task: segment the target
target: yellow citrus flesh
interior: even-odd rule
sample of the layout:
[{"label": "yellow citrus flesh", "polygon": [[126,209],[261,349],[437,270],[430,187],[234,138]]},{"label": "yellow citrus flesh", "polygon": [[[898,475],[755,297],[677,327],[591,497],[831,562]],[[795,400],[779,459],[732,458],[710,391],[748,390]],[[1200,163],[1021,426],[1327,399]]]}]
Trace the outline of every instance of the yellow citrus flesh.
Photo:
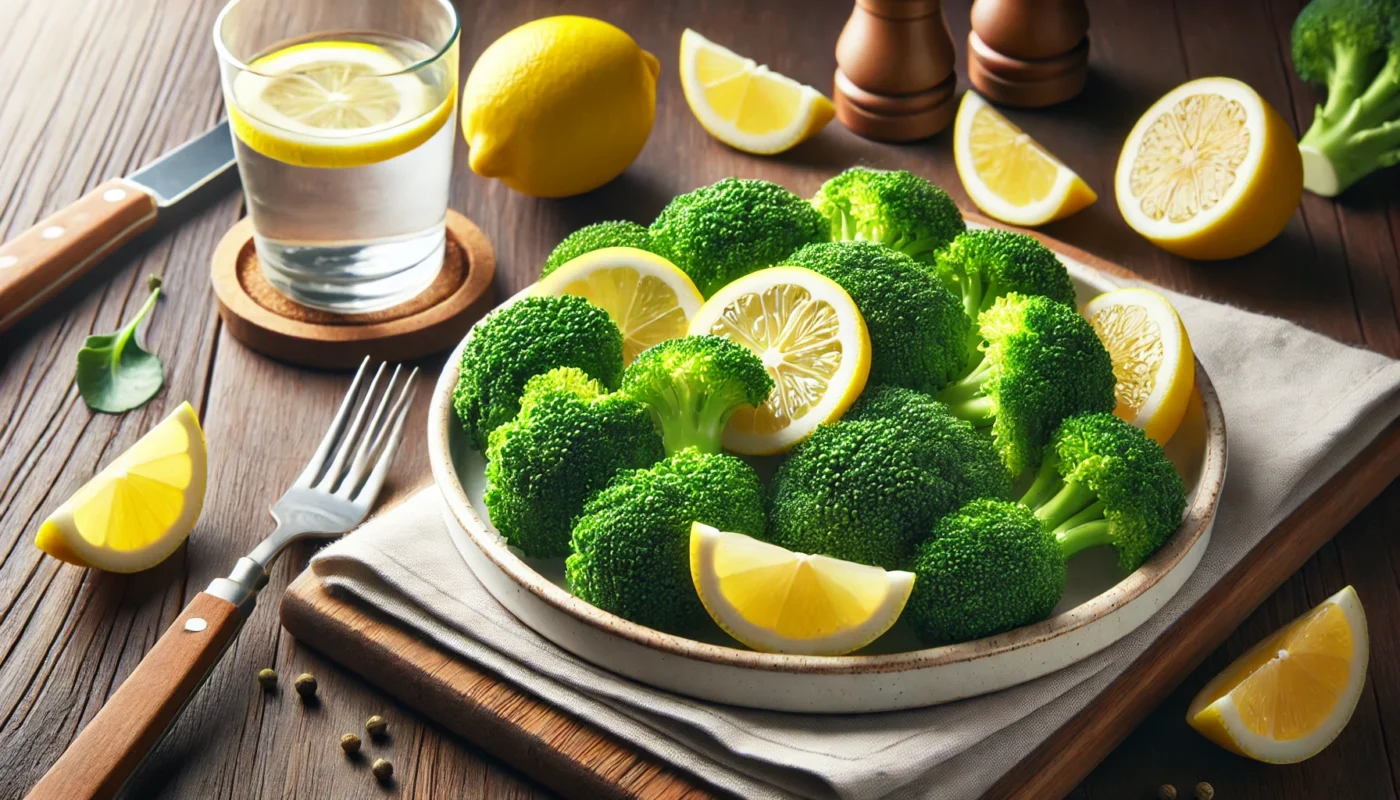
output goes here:
[{"label": "yellow citrus flesh", "polygon": [[36,545],[45,552],[67,562],[114,572],[134,572],[154,566],[170,555],[188,536],[201,512],[206,482],[206,452],[203,434],[193,409],[186,402],[79,489],[43,522],[36,537]]},{"label": "yellow citrus flesh", "polygon": [[862,392],[869,374],[870,342],[866,325],[850,296],[834,282],[809,270],[795,267],[776,267],[755,272],[730,283],[710,298],[691,319],[691,334],[713,334],[732,339],[759,355],[776,385],[767,402],[755,409],[742,407],[733,414],[724,433],[724,446],[736,452],[753,455],[783,453],[808,436],[819,424],[836,420]]},{"label": "yellow citrus flesh", "polygon": [[1236,257],[1257,249],[1282,232],[1297,206],[1302,192],[1302,160],[1290,128],[1268,103],[1247,85],[1229,78],[1204,78],[1181,85],[1156,102],[1141,117],[1126,140],[1116,170],[1115,185],[1120,210],[1130,226],[1163,249],[1191,258],[1216,259]]},{"label": "yellow citrus flesh", "polygon": [[965,190],[982,211],[999,220],[1020,225],[1041,225],[1070,215],[1096,201],[1097,196],[1080,177],[997,111],[975,92],[968,91],[961,102],[954,126],[954,144],[955,164]]},{"label": "yellow citrus flesh", "polygon": [[720,627],[746,645],[760,651],[815,655],[839,655],[864,647],[886,632],[900,616],[912,589],[915,575],[826,557],[800,554],[741,534],[722,532],[700,523],[692,524],[690,551],[692,578],[702,603]]},{"label": "yellow citrus flesh", "polygon": [[799,83],[707,40],[695,31],[686,29],[681,38],[680,65],[682,87],[693,114],[709,133],[734,148],[756,154],[771,154],[784,151],[816,134],[834,117],[834,107],[827,98],[811,87]]},{"label": "yellow citrus flesh", "polygon": [[1204,687],[1189,707],[1187,721],[1196,730],[1232,752],[1269,763],[1293,763],[1313,756],[1332,742],[1349,721],[1364,683],[1369,651],[1365,614],[1353,589],[1348,587],[1259,643]]},{"label": "yellow citrus flesh", "polygon": [[616,247],[589,252],[564,264],[539,283],[534,293],[544,295],[578,295],[606,310],[624,335],[624,363],[630,363],[640,352],[661,341],[686,335],[691,318],[702,305],[703,297],[687,275],[663,257],[636,248]]},{"label": "yellow citrus flesh", "polygon": [[1132,288],[1109,292],[1090,301],[1082,310],[1111,355],[1116,379],[1117,416],[1138,426],[1159,443],[1165,444],[1179,427],[1194,388],[1195,368],[1193,351],[1184,325],[1169,301],[1159,293],[1145,289]]},{"label": "yellow citrus flesh", "polygon": [[420,74],[405,71],[410,65],[382,46],[356,41],[317,41],[294,45],[257,59],[233,78],[227,104],[233,132],[245,145],[267,157],[298,166],[319,167],[351,167],[377,163],[411,151],[431,138],[451,118],[456,88],[445,93],[430,86]]}]

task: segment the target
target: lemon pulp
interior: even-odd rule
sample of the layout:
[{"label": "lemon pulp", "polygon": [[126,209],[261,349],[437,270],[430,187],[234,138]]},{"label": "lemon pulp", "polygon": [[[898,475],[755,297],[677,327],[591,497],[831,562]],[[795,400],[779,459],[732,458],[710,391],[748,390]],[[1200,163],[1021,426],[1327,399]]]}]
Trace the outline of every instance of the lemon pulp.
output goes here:
[{"label": "lemon pulp", "polygon": [[969,147],[977,173],[988,187],[1012,204],[1022,206],[1046,197],[1056,182],[1058,167],[1036,144],[1027,134],[989,107],[977,109],[972,121]]},{"label": "lemon pulp", "polygon": [[1117,402],[1134,415],[1142,410],[1155,388],[1157,374],[1163,359],[1162,331],[1142,307],[1135,306],[1113,306],[1096,313],[1090,321],[1111,355],[1115,377]]},{"label": "lemon pulp", "polygon": [[1144,134],[1132,166],[1130,181],[1131,192],[1145,216],[1154,220],[1166,219],[1175,223],[1186,222],[1217,205],[1236,181],[1236,173],[1249,153],[1250,141],[1246,110],[1239,101],[1212,94],[1193,94],[1181,99],[1153,120]]}]

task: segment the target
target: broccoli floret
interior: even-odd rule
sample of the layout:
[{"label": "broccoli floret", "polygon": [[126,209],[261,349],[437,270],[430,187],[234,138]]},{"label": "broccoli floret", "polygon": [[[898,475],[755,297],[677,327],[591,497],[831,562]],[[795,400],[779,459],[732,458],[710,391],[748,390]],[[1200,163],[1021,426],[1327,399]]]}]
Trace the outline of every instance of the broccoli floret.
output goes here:
[{"label": "broccoli floret", "polygon": [[1292,51],[1295,68],[1302,79],[1327,86],[1326,104],[1317,107],[1312,125],[1300,140],[1305,188],[1319,195],[1334,196],[1374,170],[1400,163],[1400,0],[1314,0],[1299,13],[1292,28]]},{"label": "broccoli floret", "polygon": [[461,424],[478,449],[485,452],[490,432],[514,417],[519,409],[519,399],[527,379],[560,366],[577,367],[610,390],[619,387],[622,371],[623,336],[606,311],[577,296],[545,297],[526,297],[490,315],[475,327],[461,355],[459,378],[453,393],[454,409]]},{"label": "broccoli floret", "polygon": [[649,467],[665,456],[661,440],[645,405],[619,394],[607,394],[599,383],[577,368],[565,367],[532,377],[525,385],[519,415],[490,433],[484,500],[494,526],[506,540],[529,556],[542,558],[568,555],[572,524],[583,509],[586,500],[621,470]]},{"label": "broccoli floret", "polygon": [[945,191],[925,179],[907,171],[878,171],[856,166],[832,177],[821,188],[811,202],[828,222],[830,238],[834,241],[857,240],[876,242],[891,247],[921,262],[930,263],[935,251],[945,246],[966,228],[959,210]]},{"label": "broccoli floret", "polygon": [[757,407],[767,399],[775,384],[757,356],[742,345],[716,335],[693,335],[661,342],[640,353],[624,373],[621,392],[647,405],[661,431],[668,454],[692,447],[703,453],[718,453],[721,448],[723,431],[734,411],[745,405]]},{"label": "broccoli floret", "polygon": [[763,538],[765,531],[761,483],[752,468],[735,457],[723,454],[703,454],[692,449],[677,453],[647,469],[620,473],[588,502],[572,533],[572,554],[565,563],[568,583],[573,594],[601,609],[655,629],[684,634],[708,618],[693,585],[690,568],[689,545],[691,523],[698,521],[722,530]]},{"label": "broccoli floret", "polygon": [[904,615],[920,639],[933,646],[989,637],[1048,617],[1064,593],[1066,579],[1066,557],[1056,540],[1026,507],[1010,502],[984,499],[974,501],[941,520],[928,538],[917,546],[910,570],[917,576]]},{"label": "broccoli floret", "polygon": [[871,341],[870,382],[901,386],[926,392],[937,390],[961,374],[968,357],[961,345],[972,333],[972,326],[954,296],[910,258],[894,250],[870,242],[833,242],[808,245],[786,259],[785,263],[804,267],[834,280],[851,296],[867,325]]},{"label": "broccoli floret", "polygon": [[586,226],[565,237],[548,256],[541,274],[541,278],[547,276],[564,264],[577,257],[596,250],[612,247],[630,247],[650,251],[654,250],[646,227],[632,221],[603,221]]},{"label": "broccoli floret", "polygon": [[761,180],[729,178],[673,198],[648,229],[655,252],[669,260],[689,275],[703,296],[708,297],[730,281],[754,271],[774,265],[805,244],[826,239],[826,223],[809,203],[777,184]]},{"label": "broccoli floret", "polygon": [[967,375],[938,394],[936,398],[948,404],[952,413],[980,428],[989,428],[1002,461],[1014,475],[1038,465],[1045,446],[1062,420],[1077,414],[1112,410],[1115,405],[1115,379],[1110,355],[1091,326],[1074,308],[1042,296],[1025,296],[1014,293],[1003,296],[978,317],[982,340],[980,361],[975,361]]},{"label": "broccoli floret", "polygon": [[1136,427],[1111,414],[1099,413],[1072,417],[1064,421],[1050,442],[1036,479],[1021,501],[1058,537],[1067,556],[1093,545],[1111,545],[1117,550],[1119,566],[1128,573],[1140,567],[1178,528],[1187,502],[1184,483],[1160,445]]}]

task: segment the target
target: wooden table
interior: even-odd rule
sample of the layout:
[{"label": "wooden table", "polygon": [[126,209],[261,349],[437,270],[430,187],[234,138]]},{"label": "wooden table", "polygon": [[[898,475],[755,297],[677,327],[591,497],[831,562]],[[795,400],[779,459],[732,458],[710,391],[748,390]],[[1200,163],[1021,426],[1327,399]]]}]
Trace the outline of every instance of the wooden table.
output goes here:
[{"label": "wooden table", "polygon": [[[208,280],[208,258],[219,236],[240,217],[240,197],[230,180],[195,209],[137,241],[0,340],[0,798],[21,797],[91,717],[192,595],[229,568],[269,527],[266,507],[301,468],[346,384],[346,375],[310,372],[273,362],[244,349],[221,328]],[[1073,793],[1079,798],[1147,798],[1165,781],[1185,788],[1208,779],[1220,798],[1395,798],[1400,781],[1400,584],[1400,491],[1393,486],[1275,594]],[[1187,78],[1220,74],[1246,80],[1298,128],[1309,122],[1317,95],[1293,76],[1288,58],[1289,27],[1303,0],[1251,0],[1247,2],[1106,0],[1091,3],[1093,73],[1083,96],[1057,109],[1010,115],[1102,192],[1100,203],[1046,231],[1177,289],[1283,316],[1341,340],[1399,356],[1400,170],[1366,181],[1337,202],[1307,195],[1284,235],[1237,263],[1193,265],[1154,248],[1123,225],[1112,198],[1111,179],[1122,137],[1148,102]],[[303,545],[277,564],[261,608],[129,792],[138,798],[542,797],[522,776],[407,711],[290,638],[276,623],[275,594],[302,568],[313,547]],[[743,156],[707,137],[685,106],[675,70],[679,35],[687,25],[805,82],[829,89],[835,38],[851,6],[844,0],[761,0],[646,2],[521,0],[462,3],[464,70],[493,39],[519,23],[563,10],[600,16],[624,27],[663,62],[656,126],[645,152],[625,175],[589,196],[540,202],[471,175],[459,140],[452,203],[481,225],[498,250],[498,298],[532,282],[546,253],[565,233],[594,220],[622,217],[646,221],[673,195],[728,175],[767,177],[809,194],[829,173],[854,163],[915,169],[967,202],[952,167],[949,136],[903,147],[866,143],[834,125],[815,140],[775,159]],[[218,4],[172,0],[0,0],[0,235],[7,239],[107,177],[122,174],[212,125],[223,112],[209,30]],[[1231,756],[1192,733],[1183,722],[1184,705],[1201,684],[1250,644],[1347,583],[1355,585],[1372,619],[1372,675],[1351,725],[1325,753],[1299,766],[1269,767]],[[150,572],[124,577],[76,568],[43,556],[31,544],[36,525],[52,508],[183,399],[200,410],[212,453],[206,510],[187,547]],[[146,340],[167,362],[167,388],[147,407],[119,418],[89,413],[72,385],[74,354],[87,334],[114,330],[145,298],[145,274],[162,274],[168,294],[150,321]],[[338,755],[337,738],[376,712],[389,718],[397,783],[386,791]],[[258,690],[253,675],[267,665],[289,679],[304,670],[317,674],[324,703],[316,710]],[[427,475],[424,442],[410,436],[392,477],[400,491]],[[968,0],[948,0],[947,15],[961,54],[968,25]],[[412,425],[424,425],[423,392]]]}]

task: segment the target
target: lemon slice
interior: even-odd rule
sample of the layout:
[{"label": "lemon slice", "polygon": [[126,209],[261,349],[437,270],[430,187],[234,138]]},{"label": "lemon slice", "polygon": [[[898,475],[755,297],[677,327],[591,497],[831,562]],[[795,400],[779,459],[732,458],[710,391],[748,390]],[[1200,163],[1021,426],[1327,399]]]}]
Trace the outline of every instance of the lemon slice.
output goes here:
[{"label": "lemon slice", "polygon": [[1119,209],[1129,226],[1162,248],[1189,258],[1214,259],[1235,257],[1254,250],[1273,239],[1287,224],[1302,197],[1302,160],[1290,127],[1251,87],[1234,79],[1214,77],[1188,82],[1167,93],[1142,115],[1125,141],[1116,170],[1115,186]]},{"label": "lemon slice", "polygon": [[885,633],[898,619],[910,596],[916,578],[912,572],[892,571],[820,555],[804,555],[741,534],[725,532],[697,522],[691,527],[690,556],[692,579],[704,607],[721,628],[747,646],[759,651],[808,655],[839,655],[861,649]]},{"label": "lemon slice", "polygon": [[455,88],[446,93],[429,85],[418,72],[403,71],[413,66],[385,48],[361,41],[318,41],[294,45],[255,60],[233,78],[227,103],[233,132],[247,146],[265,156],[294,165],[313,167],[354,167],[383,161],[414,149],[432,137],[452,115]]},{"label": "lemon slice", "polygon": [[680,65],[681,81],[686,99],[695,117],[711,135],[734,148],[754,154],[773,154],[785,151],[816,134],[834,117],[834,105],[816,89],[792,80],[710,41],[695,31],[686,28],[681,37]]},{"label": "lemon slice", "polygon": [[955,165],[963,186],[974,203],[989,216],[1009,223],[1026,226],[1042,225],[1071,215],[1096,201],[1097,195],[1080,177],[992,107],[977,92],[967,91],[961,101],[954,125],[954,145]]},{"label": "lemon slice", "polygon": [[1179,427],[1194,387],[1195,368],[1193,351],[1184,325],[1170,302],[1162,294],[1146,289],[1131,288],[1112,291],[1094,298],[1082,310],[1111,355],[1116,381],[1116,415],[1141,428],[1158,443],[1165,444]]},{"label": "lemon slice", "polygon": [[1369,650],[1366,616],[1354,589],[1348,586],[1303,616],[1266,638],[1206,685],[1193,700],[1187,713],[1188,724],[1217,744],[1240,755],[1270,763],[1296,763],[1317,754],[1335,739],[1351,718],[1365,681]]},{"label": "lemon slice", "polygon": [[702,305],[704,299],[689,276],[665,258],[637,248],[613,247],[588,252],[567,262],[538,283],[534,294],[558,296],[567,294],[581,296],[607,311],[624,335],[624,363],[629,365],[638,353],[661,341],[686,335],[690,320]]},{"label": "lemon slice", "polygon": [[206,483],[206,453],[204,436],[193,408],[186,402],[86,483],[43,522],[35,539],[36,545],[47,554],[67,562],[114,572],[128,573],[147,569],[166,559],[188,536],[201,513]]},{"label": "lemon slice", "polygon": [[807,437],[818,425],[838,419],[861,393],[869,376],[871,347],[867,327],[853,300],[837,283],[808,269],[784,266],[756,271],[728,284],[707,300],[691,320],[690,334],[716,334],[738,342],[759,355],[776,385],[768,400],[756,409],[741,407],[732,415],[723,435],[723,446],[737,453],[756,455],[783,453]]}]

